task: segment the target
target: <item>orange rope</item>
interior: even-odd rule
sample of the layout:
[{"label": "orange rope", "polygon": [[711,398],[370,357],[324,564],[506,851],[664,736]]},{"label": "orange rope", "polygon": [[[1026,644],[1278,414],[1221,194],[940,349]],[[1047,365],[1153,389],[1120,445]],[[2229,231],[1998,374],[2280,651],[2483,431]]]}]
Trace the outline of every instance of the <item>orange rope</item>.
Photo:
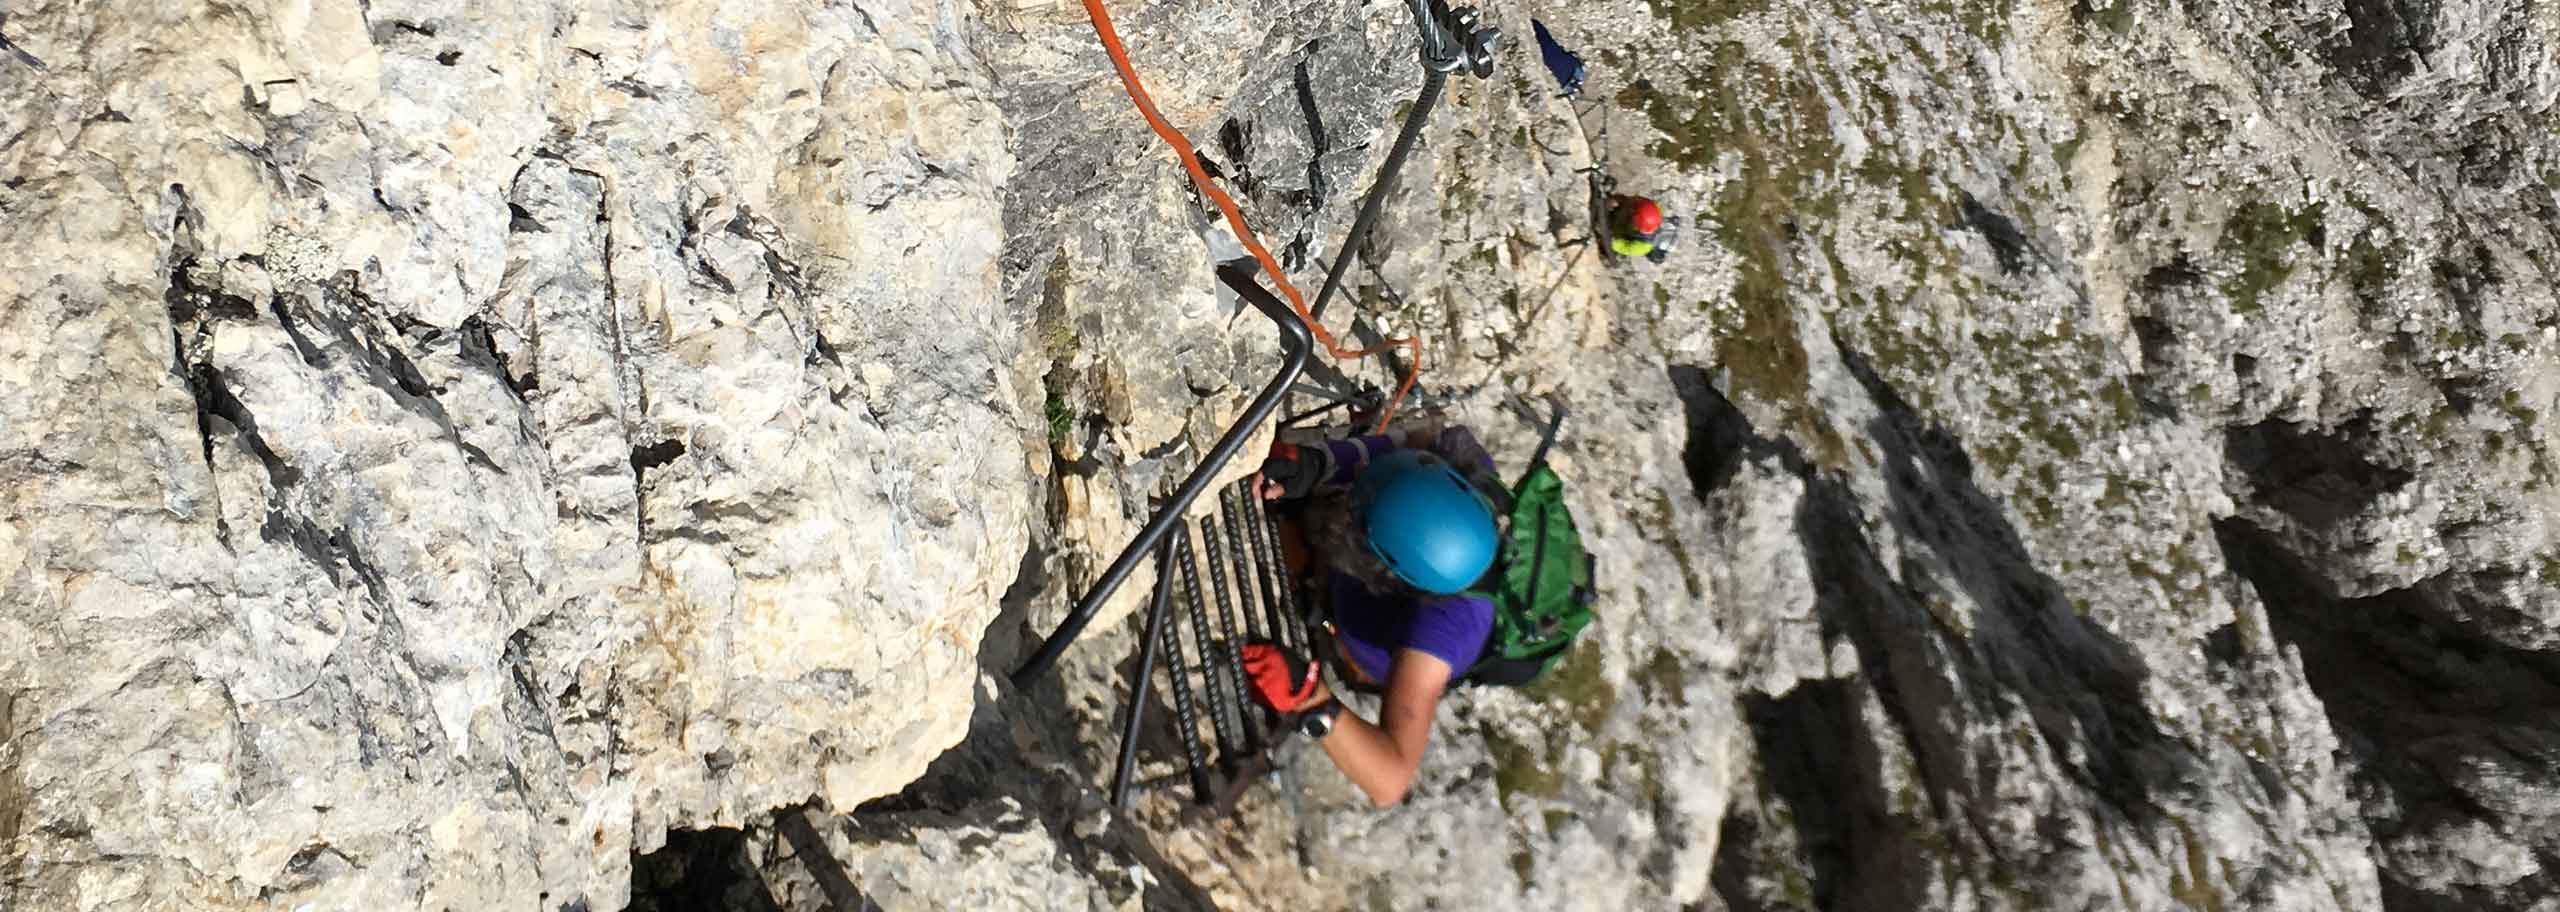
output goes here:
[{"label": "orange rope", "polygon": [[1198,160],[1197,150],[1188,139],[1161,115],[1134,69],[1112,22],[1100,0],[1083,0],[1083,5],[1130,98],[1159,137],[1174,150],[1202,194],[1217,204],[1244,247],[1256,258],[1318,341],[1335,359],[1348,360],[1375,356],[1397,347],[1409,349],[1411,361],[1398,389],[1383,407],[1372,433],[1383,433],[1390,418],[1417,381],[1422,351],[1415,337],[1392,339],[1380,346],[1368,349],[1346,349],[1316,320],[1299,291],[1290,283],[1274,257],[1248,228],[1236,203],[1214,184]]}]

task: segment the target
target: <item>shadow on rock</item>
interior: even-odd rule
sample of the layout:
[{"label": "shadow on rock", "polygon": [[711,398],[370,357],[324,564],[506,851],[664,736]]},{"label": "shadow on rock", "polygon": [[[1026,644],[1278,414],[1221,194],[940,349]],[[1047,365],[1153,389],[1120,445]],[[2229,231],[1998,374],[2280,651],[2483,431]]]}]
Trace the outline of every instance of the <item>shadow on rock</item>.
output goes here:
[{"label": "shadow on rock", "polygon": [[2369,507],[2376,500],[2405,486],[2413,476],[2407,471],[2374,463],[2365,454],[2375,433],[2368,417],[2361,417],[2334,432],[2275,419],[2231,430],[2226,436],[2225,457],[2251,483],[2255,497],[2311,530],[2325,529]]},{"label": "shadow on rock", "polygon": [[[735,827],[672,831],[660,851],[634,857],[631,912],[679,912],[683,910],[730,910],[734,912],[778,912],[779,908],[750,857],[749,832]],[[561,905],[558,912],[584,912],[582,904]]]},{"label": "shadow on rock", "polygon": [[2298,649],[2304,672],[2353,762],[2356,791],[2380,852],[2384,906],[2396,912],[2527,908],[2560,890],[2560,791],[2536,783],[2560,782],[2560,655],[2502,642],[2491,629],[2516,626],[2511,610],[2423,584],[2360,598],[2343,598],[2275,535],[2244,520],[2228,519],[2215,526],[2229,565],[2258,589],[2276,639]]},{"label": "shadow on rock", "polygon": [[[2158,818],[2157,793],[2177,781],[2184,750],[2164,736],[2139,695],[2144,666],[2122,641],[2080,616],[2058,582],[2039,569],[2003,509],[1979,487],[1960,440],[1926,421],[1852,351],[1839,354],[1879,411],[1866,430],[1882,457],[1881,516],[1839,475],[1819,469],[1792,440],[1765,437],[1694,367],[1672,370],[1691,425],[1687,467],[1701,498],[1732,485],[1744,461],[1767,461],[1804,482],[1795,520],[1812,571],[1816,617],[1826,644],[1845,640],[1858,658],[1855,676],[1801,683],[1783,695],[1746,695],[1742,709],[1754,736],[1762,791],[1757,809],[1746,799],[1727,817],[1713,884],[1730,908],[1908,909],[1926,906],[1945,880],[1971,880],[1977,887],[2033,882],[2043,873],[2041,856],[2018,849],[2083,823],[2073,802],[2051,802],[2026,834],[2004,833],[2004,779],[2068,781],[2135,824]],[[1872,529],[1890,530],[1898,546],[1880,549]]]},{"label": "shadow on rock", "polygon": [[[835,823],[867,842],[914,844],[913,828],[983,826],[998,832],[1026,825],[1042,826],[1064,860],[1088,881],[1108,885],[1123,881],[1129,861],[1145,869],[1142,903],[1146,909],[1215,908],[1208,895],[1162,855],[1132,820],[1120,819],[1096,827],[1109,814],[1100,786],[1107,747],[1087,743],[1057,673],[1025,690],[981,685],[967,738],[932,762],[925,775],[898,794],[869,802]],[[1035,641],[1029,626],[1030,609],[1060,581],[1048,574],[1041,550],[1034,547],[981,643],[978,658],[982,682],[1004,682]],[[1112,665],[1113,680],[1133,677],[1134,656]],[[1097,641],[1081,645],[1087,650],[1104,647]],[[1103,640],[1098,629],[1087,637]]]},{"label": "shadow on rock", "polygon": [[714,909],[735,912],[870,912],[922,902],[937,905],[964,894],[1000,904],[1017,892],[1056,908],[1084,908],[1072,891],[1126,892],[1130,887],[1129,862],[1145,868],[1141,900],[1145,909],[1213,908],[1214,902],[1126,821],[1095,827],[1106,815],[1098,788],[1100,749],[1081,743],[1077,716],[1055,676],[1021,692],[999,684],[1024,653],[1029,613],[1056,581],[1047,571],[1044,550],[1031,548],[979,648],[977,699],[965,740],[933,760],[925,774],[896,794],[870,801],[846,814],[814,803],[785,810],[742,829],[675,831],[662,851],[634,859],[634,909]]}]

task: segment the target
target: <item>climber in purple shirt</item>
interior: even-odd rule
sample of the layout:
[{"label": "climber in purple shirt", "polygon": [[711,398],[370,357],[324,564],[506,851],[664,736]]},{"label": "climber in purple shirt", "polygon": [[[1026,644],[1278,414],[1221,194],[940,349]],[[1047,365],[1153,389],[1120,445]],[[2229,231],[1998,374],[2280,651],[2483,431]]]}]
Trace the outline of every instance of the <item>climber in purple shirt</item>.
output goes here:
[{"label": "climber in purple shirt", "polygon": [[1258,700],[1276,711],[1297,716],[1300,731],[1318,740],[1338,767],[1380,808],[1400,802],[1416,777],[1439,700],[1447,688],[1476,664],[1492,630],[1494,603],[1463,593],[1477,585],[1497,556],[1498,528],[1487,490],[1500,491],[1491,460],[1464,427],[1408,432],[1403,439],[1373,435],[1306,446],[1277,445],[1262,467],[1262,493],[1271,500],[1305,500],[1300,526],[1331,605],[1334,639],[1345,676],[1382,692],[1380,719],[1374,723],[1342,710],[1310,663],[1299,662],[1271,643],[1246,647],[1246,663]]}]

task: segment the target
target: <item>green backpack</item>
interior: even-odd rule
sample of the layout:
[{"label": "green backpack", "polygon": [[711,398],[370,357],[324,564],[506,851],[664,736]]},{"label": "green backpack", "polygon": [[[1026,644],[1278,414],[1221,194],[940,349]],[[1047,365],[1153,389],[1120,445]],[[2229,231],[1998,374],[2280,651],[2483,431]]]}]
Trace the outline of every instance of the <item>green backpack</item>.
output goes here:
[{"label": "green backpack", "polygon": [[1562,480],[1543,459],[1564,414],[1560,407],[1530,468],[1512,490],[1508,525],[1488,590],[1472,590],[1465,594],[1490,600],[1496,607],[1492,631],[1483,654],[1460,679],[1465,684],[1519,686],[1532,682],[1549,670],[1593,619],[1592,605],[1596,598],[1595,566],[1564,500]]}]

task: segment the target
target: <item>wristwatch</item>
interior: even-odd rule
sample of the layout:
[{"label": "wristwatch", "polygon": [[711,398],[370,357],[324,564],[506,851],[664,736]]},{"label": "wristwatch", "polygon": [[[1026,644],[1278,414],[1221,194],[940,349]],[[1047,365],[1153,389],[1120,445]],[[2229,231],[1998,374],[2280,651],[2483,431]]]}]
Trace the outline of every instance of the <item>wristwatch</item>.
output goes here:
[{"label": "wristwatch", "polygon": [[1297,723],[1298,732],[1313,740],[1321,741],[1334,729],[1337,719],[1343,708],[1341,702],[1328,700],[1325,704],[1305,711],[1299,717]]}]

